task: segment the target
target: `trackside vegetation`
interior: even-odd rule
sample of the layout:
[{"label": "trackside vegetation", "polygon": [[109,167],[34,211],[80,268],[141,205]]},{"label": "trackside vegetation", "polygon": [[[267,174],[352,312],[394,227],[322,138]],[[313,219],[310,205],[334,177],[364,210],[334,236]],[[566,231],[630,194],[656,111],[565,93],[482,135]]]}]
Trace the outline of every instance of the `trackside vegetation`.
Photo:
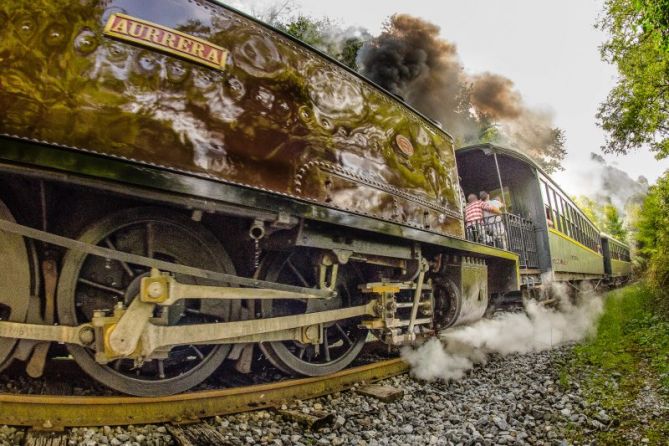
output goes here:
[{"label": "trackside vegetation", "polygon": [[564,386],[578,384],[592,407],[600,407],[613,416],[604,429],[589,432],[581,426],[573,425],[570,434],[573,442],[590,443],[594,436],[599,444],[613,445],[636,444],[669,445],[669,177],[666,172],[649,190],[639,211],[633,241],[636,245],[635,268],[640,283],[609,293],[606,297],[604,311],[598,323],[596,335],[583,344],[576,346],[570,360],[560,373],[560,383]]},{"label": "trackside vegetation", "polygon": [[603,408],[610,417],[605,429],[594,432],[586,432],[581,427],[573,425],[570,434],[574,442],[591,443],[594,438],[601,444],[611,445],[638,444],[665,445],[669,436],[669,421],[667,406],[669,399],[669,320],[656,311],[657,297],[648,286],[637,284],[609,293],[606,298],[604,311],[599,321],[596,336],[584,343],[575,347],[572,358],[560,374],[560,385],[569,387],[574,381],[580,386],[589,404]]}]

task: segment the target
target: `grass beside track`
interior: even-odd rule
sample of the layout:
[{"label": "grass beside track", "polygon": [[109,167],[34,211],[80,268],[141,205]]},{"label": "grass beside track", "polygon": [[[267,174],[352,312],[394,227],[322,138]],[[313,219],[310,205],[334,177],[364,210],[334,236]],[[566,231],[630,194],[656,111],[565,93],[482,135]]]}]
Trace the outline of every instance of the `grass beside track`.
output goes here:
[{"label": "grass beside track", "polygon": [[655,445],[669,445],[669,334],[669,317],[659,299],[649,289],[642,285],[632,285],[623,289],[611,292],[606,297],[604,311],[598,323],[597,335],[575,347],[573,356],[560,372],[560,385],[569,386],[574,382],[580,385],[588,401],[594,408],[601,407],[614,416],[607,430],[595,434],[586,432],[579,426],[572,426],[571,432],[572,440],[589,443],[596,439],[598,444],[616,445],[644,443]]}]

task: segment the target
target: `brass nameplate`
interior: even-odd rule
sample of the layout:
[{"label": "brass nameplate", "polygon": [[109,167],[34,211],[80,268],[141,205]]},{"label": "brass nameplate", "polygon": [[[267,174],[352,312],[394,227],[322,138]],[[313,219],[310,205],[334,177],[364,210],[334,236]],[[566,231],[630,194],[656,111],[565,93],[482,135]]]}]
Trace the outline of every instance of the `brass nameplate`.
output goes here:
[{"label": "brass nameplate", "polygon": [[221,70],[225,68],[228,50],[201,39],[167,27],[119,13],[114,13],[109,17],[103,34],[161,51]]}]

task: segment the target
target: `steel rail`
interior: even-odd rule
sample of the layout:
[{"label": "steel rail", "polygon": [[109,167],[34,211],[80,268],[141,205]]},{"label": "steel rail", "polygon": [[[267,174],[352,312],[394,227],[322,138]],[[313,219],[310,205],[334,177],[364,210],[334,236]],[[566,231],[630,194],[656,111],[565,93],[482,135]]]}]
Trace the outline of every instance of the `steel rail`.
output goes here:
[{"label": "steel rail", "polygon": [[275,407],[293,400],[310,399],[348,389],[361,382],[369,383],[403,374],[408,371],[408,365],[399,358],[347,369],[328,376],[287,380],[273,383],[217,390],[200,391],[163,397],[92,396],[88,397],[45,395],[0,394],[0,425],[25,426],[43,430],[60,430],[66,427],[78,427],[191,422],[204,418]]}]

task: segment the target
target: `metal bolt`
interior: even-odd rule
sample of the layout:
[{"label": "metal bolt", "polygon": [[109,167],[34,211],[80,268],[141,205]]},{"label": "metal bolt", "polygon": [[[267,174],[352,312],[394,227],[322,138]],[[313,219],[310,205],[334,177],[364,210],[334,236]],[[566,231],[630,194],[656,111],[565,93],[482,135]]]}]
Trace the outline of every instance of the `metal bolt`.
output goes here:
[{"label": "metal bolt", "polygon": [[153,282],[149,284],[148,289],[148,294],[151,298],[156,299],[162,296],[163,292],[163,288],[161,284],[158,282]]},{"label": "metal bolt", "polygon": [[89,327],[85,327],[80,330],[79,334],[79,338],[81,342],[85,345],[89,345],[93,343],[95,339],[94,332],[95,331],[91,328]]}]

